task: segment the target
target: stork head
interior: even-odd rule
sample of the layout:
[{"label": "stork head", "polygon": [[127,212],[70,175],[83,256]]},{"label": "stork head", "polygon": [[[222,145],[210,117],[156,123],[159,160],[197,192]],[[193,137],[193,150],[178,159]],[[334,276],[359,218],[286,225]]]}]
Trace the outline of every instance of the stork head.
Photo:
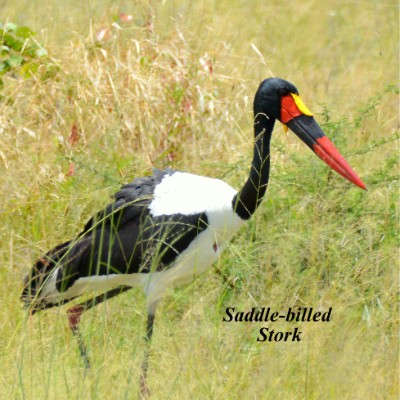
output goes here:
[{"label": "stork head", "polygon": [[302,101],[295,86],[289,82],[279,78],[270,78],[263,81],[260,85],[255,96],[254,103],[254,113],[256,117],[261,114],[272,120],[278,120],[293,132],[322,160],[331,168],[348,180],[366,191],[366,186],[327,137],[314,119],[312,114]]}]

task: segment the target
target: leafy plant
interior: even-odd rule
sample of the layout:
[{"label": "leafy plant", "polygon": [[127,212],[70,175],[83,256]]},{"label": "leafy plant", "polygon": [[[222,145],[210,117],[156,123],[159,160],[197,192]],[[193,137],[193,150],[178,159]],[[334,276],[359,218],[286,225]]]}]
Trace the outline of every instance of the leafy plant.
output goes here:
[{"label": "leafy plant", "polygon": [[[37,72],[40,66],[46,58],[48,54],[47,50],[34,39],[35,32],[26,26],[19,26],[11,22],[7,22],[4,26],[0,21],[0,76],[9,73],[16,73],[25,78],[31,77],[33,73]],[[4,85],[4,81],[0,78],[0,90]]]}]

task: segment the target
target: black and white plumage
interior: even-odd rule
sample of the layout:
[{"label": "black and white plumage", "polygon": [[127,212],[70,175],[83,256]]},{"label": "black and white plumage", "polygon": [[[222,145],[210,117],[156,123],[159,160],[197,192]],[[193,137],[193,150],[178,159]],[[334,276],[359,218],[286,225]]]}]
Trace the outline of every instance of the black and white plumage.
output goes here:
[{"label": "black and white plumage", "polygon": [[[194,277],[206,271],[218,258],[231,238],[254,212],[264,196],[269,179],[271,135],[276,119],[285,124],[325,162],[348,180],[365,189],[362,182],[326,137],[300,99],[296,88],[290,83],[278,78],[270,78],[261,83],[254,100],[254,123],[255,143],[253,160],[248,178],[241,190],[237,191],[221,180],[170,170],[161,171],[155,170],[152,176],[138,179],[124,186],[114,195],[115,201],[91,219],[77,239],[64,243],[45,254],[35,265],[26,279],[22,298],[31,312],[63,304],[85,293],[93,291],[107,291],[109,298],[133,286],[141,286],[146,296],[148,313],[147,338],[151,338],[156,307],[167,288],[192,281]],[[74,308],[70,316],[70,326],[76,332],[80,316],[83,311],[107,298],[101,295]],[[142,379],[144,386],[147,372],[147,355],[143,365]],[[86,350],[81,342],[81,352],[85,358]]]},{"label": "black and white plumage", "polygon": [[49,252],[38,261],[27,280],[30,284],[25,287],[24,298],[34,300],[30,304],[37,308],[47,308],[70,300],[88,292],[108,289],[117,286],[141,286],[146,294],[149,313],[154,313],[157,302],[168,287],[193,280],[194,276],[201,274],[217,259],[232,236],[244,222],[233,210],[232,200],[236,193],[229,185],[219,180],[171,170],[161,171],[155,170],[152,176],[137,179],[121,188],[115,195],[115,201],[90,220],[76,240],[64,243]]}]

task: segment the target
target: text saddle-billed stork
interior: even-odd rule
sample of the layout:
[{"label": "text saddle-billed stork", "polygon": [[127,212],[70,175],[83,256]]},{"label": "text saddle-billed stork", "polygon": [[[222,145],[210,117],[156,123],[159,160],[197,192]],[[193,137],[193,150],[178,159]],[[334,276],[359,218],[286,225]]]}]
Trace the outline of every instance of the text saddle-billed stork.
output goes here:
[{"label": "text saddle-billed stork", "polygon": [[[136,179],[121,188],[114,196],[115,201],[91,218],[76,239],[64,243],[51,250],[38,260],[26,278],[22,298],[31,314],[44,309],[61,305],[86,293],[103,290],[104,293],[71,308],[67,312],[71,329],[77,337],[81,353],[88,367],[89,363],[86,350],[78,329],[79,320],[84,311],[135,286],[141,286],[146,296],[148,315],[146,337],[148,344],[152,336],[156,307],[167,288],[189,282],[209,268],[225,249],[227,243],[258,207],[267,189],[270,167],[270,142],[275,120],[280,121],[292,131],[329,166],[351,182],[363,189],[365,185],[340,154],[315,121],[311,113],[301,100],[295,85],[278,78],[270,78],[263,81],[256,92],[254,102],[254,131],[255,137],[254,154],[248,179],[238,192],[222,180],[171,170],[155,170],[152,176]],[[147,392],[146,382],[149,346],[147,348],[142,366],[141,385],[142,394]]]}]

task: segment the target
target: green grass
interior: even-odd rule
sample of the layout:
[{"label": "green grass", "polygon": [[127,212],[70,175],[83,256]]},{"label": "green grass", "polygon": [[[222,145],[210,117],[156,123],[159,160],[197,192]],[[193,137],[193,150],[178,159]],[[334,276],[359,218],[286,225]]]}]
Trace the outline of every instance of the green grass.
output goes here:
[{"label": "green grass", "polygon": [[[89,2],[70,1],[62,5],[55,0],[44,3],[35,1],[2,2],[2,18],[37,31],[35,39],[47,49],[50,56],[30,79],[24,79],[16,72],[2,76],[4,86],[0,94],[0,262],[0,399],[134,399],[137,395],[146,315],[143,295],[136,289],[87,313],[82,322],[83,335],[89,345],[94,367],[88,374],[83,370],[74,338],[70,334],[63,308],[45,311],[28,320],[19,301],[23,278],[36,258],[51,247],[77,234],[91,215],[107,203],[120,184],[148,173],[152,167],[170,167],[220,178],[239,188],[246,178],[252,153],[252,98],[260,80],[273,75],[293,81],[323,128],[368,186],[369,192],[360,191],[331,171],[291,134],[285,135],[278,123],[272,141],[272,172],[267,195],[253,219],[239,232],[217,265],[190,286],[171,292],[158,308],[148,381],[155,399],[396,399],[398,395],[398,216],[398,6],[396,1],[322,2],[239,1]],[[261,343],[256,341],[260,324],[221,322],[227,306],[245,310],[262,305],[282,312],[290,307],[334,308],[330,323],[299,323],[305,338],[299,343]],[[133,15],[132,21],[113,28],[114,16],[122,12]],[[95,36],[102,29],[110,29],[109,40],[96,42]],[[294,324],[278,322],[272,328],[285,331]],[[51,63],[54,73],[46,76],[44,68]]]}]

